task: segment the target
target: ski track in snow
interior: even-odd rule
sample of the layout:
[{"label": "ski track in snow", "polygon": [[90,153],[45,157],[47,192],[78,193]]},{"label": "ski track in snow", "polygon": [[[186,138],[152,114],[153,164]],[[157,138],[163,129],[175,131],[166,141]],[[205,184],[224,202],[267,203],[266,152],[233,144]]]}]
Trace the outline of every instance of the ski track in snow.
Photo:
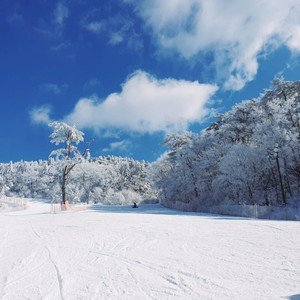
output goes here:
[{"label": "ski track in snow", "polygon": [[76,299],[239,299],[300,299],[300,222],[259,220],[191,213],[184,213],[166,209],[158,205],[142,205],[136,210],[126,207],[93,206],[87,211],[73,213],[49,214],[50,205],[32,200],[27,210],[0,214],[0,299],[8,300],[21,299],[59,299],[63,300]]}]

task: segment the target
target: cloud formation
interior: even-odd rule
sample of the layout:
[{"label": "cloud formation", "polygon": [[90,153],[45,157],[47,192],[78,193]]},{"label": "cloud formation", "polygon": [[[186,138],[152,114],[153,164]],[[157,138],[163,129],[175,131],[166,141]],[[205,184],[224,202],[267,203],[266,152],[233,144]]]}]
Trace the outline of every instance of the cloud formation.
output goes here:
[{"label": "cloud formation", "polygon": [[64,92],[68,89],[68,84],[64,84],[60,85],[52,83],[47,83],[39,85],[39,87],[40,91],[52,93],[56,95],[58,95]]},{"label": "cloud formation", "polygon": [[[51,18],[45,17],[47,18],[40,17],[38,20],[38,25],[33,29],[37,32],[41,34],[50,40],[58,40],[63,36],[65,25],[65,21],[69,16],[69,9],[65,2],[63,1],[59,1],[56,5],[54,10],[51,15]],[[59,48],[63,46],[63,44],[59,44],[61,46],[56,49],[56,47],[50,49],[52,50],[59,50]],[[68,41],[63,41],[64,45],[65,45],[67,45]]]},{"label": "cloud formation", "polygon": [[75,123],[78,128],[91,128],[97,130],[103,130],[120,131],[144,133],[151,133],[160,131],[169,132],[186,130],[191,122],[200,122],[208,114],[208,110],[205,106],[211,97],[218,89],[215,85],[201,84],[197,81],[192,82],[183,80],[167,79],[160,80],[143,71],[137,71],[130,76],[122,86],[121,92],[111,94],[102,102],[97,99],[89,98],[84,98],[79,100],[74,109],[65,119],[70,124]]},{"label": "cloud formation", "polygon": [[87,81],[84,85],[84,88],[90,90],[88,89],[93,89],[98,87],[101,86],[101,81],[99,79],[95,78],[91,78],[91,79]]},{"label": "cloud formation", "polygon": [[99,34],[105,31],[106,23],[102,21],[93,21],[86,23],[82,22],[82,26],[86,29],[96,34]]},{"label": "cloud formation", "polygon": [[137,51],[141,50],[143,47],[143,43],[140,35],[136,31],[135,27],[134,20],[130,18],[124,12],[124,15],[113,15],[109,17],[104,17],[100,16],[98,10],[92,10],[83,17],[80,23],[82,27],[91,32],[97,35],[102,36],[107,36],[109,45],[115,46],[122,43],[126,45],[130,49]]},{"label": "cloud formation", "polygon": [[51,46],[50,49],[51,51],[58,52],[71,46],[71,43],[68,41],[65,41],[61,42],[56,45]]},{"label": "cloud formation", "polygon": [[128,152],[130,147],[132,147],[132,143],[128,140],[120,140],[122,141],[114,142],[110,143],[108,148],[105,148],[101,150],[104,152]]},{"label": "cloud formation", "polygon": [[258,57],[283,45],[287,46],[291,51],[300,52],[300,4],[299,0],[278,1],[274,0],[235,0],[231,1],[221,0],[175,0],[155,0],[151,1],[143,0],[127,0],[126,2],[134,5],[136,14],[143,19],[160,49],[169,51],[174,50],[187,60],[196,59],[202,55],[213,54],[213,65],[220,80],[225,82],[224,87],[228,89],[239,90],[256,75],[258,68]]},{"label": "cloud formation", "polygon": [[30,119],[32,123],[38,124],[42,124],[47,125],[52,121],[50,117],[50,114],[52,110],[50,106],[46,105],[39,107],[34,107],[29,113]]},{"label": "cloud formation", "polygon": [[60,25],[63,25],[65,19],[68,18],[69,14],[69,10],[65,3],[63,2],[58,2],[56,7],[54,11],[54,22]]}]

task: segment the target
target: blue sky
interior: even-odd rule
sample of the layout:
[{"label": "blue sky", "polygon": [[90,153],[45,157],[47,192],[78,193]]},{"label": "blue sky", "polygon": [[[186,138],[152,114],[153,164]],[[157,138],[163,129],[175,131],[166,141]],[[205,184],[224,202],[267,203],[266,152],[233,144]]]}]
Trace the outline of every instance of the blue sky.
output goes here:
[{"label": "blue sky", "polygon": [[166,134],[188,130],[199,132],[208,125],[215,113],[229,110],[232,105],[243,100],[258,97],[263,90],[270,87],[270,83],[275,76],[283,76],[287,80],[299,80],[300,68],[299,62],[300,44],[300,0],[275,1],[271,0],[243,1],[192,0],[125,0],[105,1],[85,0],[61,1],[37,0],[25,1],[1,0],[0,5],[0,97],[1,101],[0,134],[1,145],[0,162],[47,159],[54,147],[49,141],[50,128],[46,124],[56,119],[74,124],[84,132],[86,140],[94,139],[91,149],[92,156],[107,155],[119,155],[152,161],[158,158],[165,150],[161,145]]}]

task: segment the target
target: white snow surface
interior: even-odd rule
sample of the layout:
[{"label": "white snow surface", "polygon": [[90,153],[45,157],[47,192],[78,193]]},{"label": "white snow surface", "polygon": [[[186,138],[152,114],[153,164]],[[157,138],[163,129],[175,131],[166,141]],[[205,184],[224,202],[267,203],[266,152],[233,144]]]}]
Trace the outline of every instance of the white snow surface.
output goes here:
[{"label": "white snow surface", "polygon": [[27,210],[0,214],[0,299],[6,300],[23,299],[198,299],[300,299],[300,222],[259,220],[193,213],[186,213],[164,208],[159,205],[142,205],[137,209],[126,207],[92,206],[86,211],[72,213],[50,214],[50,204],[30,200]]}]

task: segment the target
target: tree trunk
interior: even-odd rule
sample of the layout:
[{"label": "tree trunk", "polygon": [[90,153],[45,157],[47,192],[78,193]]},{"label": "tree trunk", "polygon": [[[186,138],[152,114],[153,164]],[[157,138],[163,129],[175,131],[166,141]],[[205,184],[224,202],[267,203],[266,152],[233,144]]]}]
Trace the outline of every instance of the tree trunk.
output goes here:
[{"label": "tree trunk", "polygon": [[268,198],[267,188],[264,188],[264,195],[265,201],[265,205],[268,206],[270,205],[270,202]]},{"label": "tree trunk", "polygon": [[287,205],[285,194],[284,189],[282,178],[280,168],[279,159],[277,155],[276,160],[277,166],[279,178],[280,184],[282,195],[284,205]]},{"label": "tree trunk", "polygon": [[67,198],[67,192],[66,188],[67,184],[67,175],[68,177],[67,170],[67,166],[64,167],[63,175],[62,190],[62,200],[63,204],[66,204]]}]

